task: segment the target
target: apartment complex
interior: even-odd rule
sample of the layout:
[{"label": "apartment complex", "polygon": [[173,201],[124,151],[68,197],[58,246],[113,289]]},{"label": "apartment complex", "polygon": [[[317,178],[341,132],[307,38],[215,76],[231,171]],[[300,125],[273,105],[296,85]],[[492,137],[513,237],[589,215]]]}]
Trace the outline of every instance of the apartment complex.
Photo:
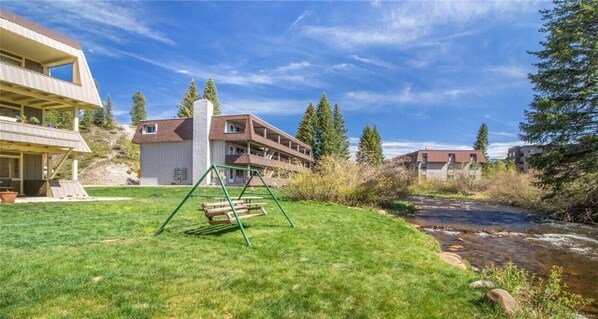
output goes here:
[{"label": "apartment complex", "polygon": [[[213,105],[207,100],[199,100],[194,103],[194,117],[188,118],[141,121],[132,141],[141,145],[141,185],[164,185],[179,184],[188,185],[195,184],[211,164],[218,164],[260,169],[267,182],[272,185],[284,185],[288,179],[289,173],[308,171],[314,163],[311,147],[279,129],[251,114],[223,115],[213,116]],[[230,169],[219,172],[225,183],[231,185],[242,185],[249,179],[248,172]],[[209,176],[203,183],[207,185],[217,183],[215,176]],[[258,186],[259,181],[255,180]]]},{"label": "apartment complex", "polygon": [[419,180],[433,178],[443,180],[452,180],[460,176],[465,176],[470,178],[481,179],[481,164],[486,162],[483,152],[478,150],[436,150],[427,149],[420,150],[400,156],[403,159],[410,171],[415,172]]},{"label": "apartment complex", "polygon": [[518,146],[512,147],[508,149],[507,157],[506,159],[516,165],[519,171],[526,172],[530,169],[529,158],[535,154],[539,154],[543,151],[541,146],[531,145],[525,146]]},{"label": "apartment complex", "polygon": [[[92,152],[78,132],[78,115],[80,109],[101,107],[101,101],[83,52],[79,42],[5,10],[0,10],[0,182],[0,188],[14,190],[23,195],[43,195],[57,197],[63,197],[71,195],[87,195],[78,181],[78,154]],[[46,114],[50,111],[61,111],[74,112],[73,121],[71,130],[53,128],[46,125]],[[70,180],[54,180],[58,171],[66,163],[71,163]],[[53,162],[52,158],[61,158]]]}]

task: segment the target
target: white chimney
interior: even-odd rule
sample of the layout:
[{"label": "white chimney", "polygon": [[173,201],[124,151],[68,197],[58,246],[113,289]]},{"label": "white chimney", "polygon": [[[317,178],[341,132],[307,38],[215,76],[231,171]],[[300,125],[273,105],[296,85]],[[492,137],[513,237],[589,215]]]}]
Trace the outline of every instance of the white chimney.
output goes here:
[{"label": "white chimney", "polygon": [[[192,168],[193,184],[195,185],[210,166],[211,164],[211,160],[209,134],[211,125],[211,121],[213,113],[213,105],[209,100],[205,99],[194,101],[193,120],[193,170]],[[202,185],[207,185],[211,184],[211,174],[208,174],[201,184]]]}]

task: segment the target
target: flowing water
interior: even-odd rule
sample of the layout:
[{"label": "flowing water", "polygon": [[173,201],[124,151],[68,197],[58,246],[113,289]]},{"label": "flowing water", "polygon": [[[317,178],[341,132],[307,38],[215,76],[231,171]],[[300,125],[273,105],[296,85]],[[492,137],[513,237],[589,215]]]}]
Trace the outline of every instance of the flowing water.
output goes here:
[{"label": "flowing water", "polygon": [[455,252],[480,269],[493,264],[501,266],[511,261],[518,266],[546,277],[553,265],[563,266],[563,276],[570,292],[574,292],[595,300],[593,304],[583,309],[588,313],[598,316],[598,227],[589,225],[553,221],[525,211],[511,207],[473,201],[414,197],[411,201],[421,208],[416,215],[405,217],[410,223],[420,226],[422,230],[430,234],[440,242],[443,251],[450,251],[450,246],[457,245],[463,246]]}]

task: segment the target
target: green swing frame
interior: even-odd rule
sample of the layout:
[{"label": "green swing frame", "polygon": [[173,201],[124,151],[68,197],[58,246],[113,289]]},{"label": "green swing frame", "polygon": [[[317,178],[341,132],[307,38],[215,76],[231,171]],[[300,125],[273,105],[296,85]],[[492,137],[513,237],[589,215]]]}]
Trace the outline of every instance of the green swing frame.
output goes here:
[{"label": "green swing frame", "polygon": [[210,172],[214,172],[218,179],[221,188],[241,231],[247,247],[251,247],[251,243],[247,235],[244,227],[235,209],[230,194],[227,189],[222,178],[219,173],[218,168],[240,170],[250,172],[250,177],[246,183],[237,199],[241,199],[254,176],[258,177],[267,191],[287,220],[292,228],[295,228],[295,226],[286,212],[259,172],[258,170],[249,168],[233,166],[212,164],[202,176],[189,192],[161,225],[154,235],[157,236],[161,234],[165,227],[178,212],[188,199],[192,197],[199,197],[204,195],[192,195]]}]

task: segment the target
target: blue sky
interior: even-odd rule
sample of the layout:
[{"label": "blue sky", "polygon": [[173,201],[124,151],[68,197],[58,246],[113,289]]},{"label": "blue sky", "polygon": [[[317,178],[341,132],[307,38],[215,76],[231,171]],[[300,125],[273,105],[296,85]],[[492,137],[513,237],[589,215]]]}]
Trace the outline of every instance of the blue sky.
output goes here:
[{"label": "blue sky", "polygon": [[458,149],[471,147],[480,124],[486,121],[490,130],[490,156],[504,159],[507,147],[518,144],[518,125],[533,95],[526,73],[534,72],[533,59],[526,51],[538,50],[545,35],[538,32],[541,22],[538,10],[552,6],[551,2],[488,1],[336,2],[182,2],[122,1],[116,2],[2,1],[2,7],[79,40],[83,46],[94,77],[99,82],[101,98],[111,95],[118,122],[128,123],[132,94],[140,90],[146,95],[149,118],[171,118],[193,77],[201,90],[208,77],[215,79],[224,114],[251,112],[293,135],[308,103],[316,104],[324,91],[332,103],[338,103],[344,114],[353,150],[365,124],[376,124],[381,132],[386,158],[425,147]]}]

